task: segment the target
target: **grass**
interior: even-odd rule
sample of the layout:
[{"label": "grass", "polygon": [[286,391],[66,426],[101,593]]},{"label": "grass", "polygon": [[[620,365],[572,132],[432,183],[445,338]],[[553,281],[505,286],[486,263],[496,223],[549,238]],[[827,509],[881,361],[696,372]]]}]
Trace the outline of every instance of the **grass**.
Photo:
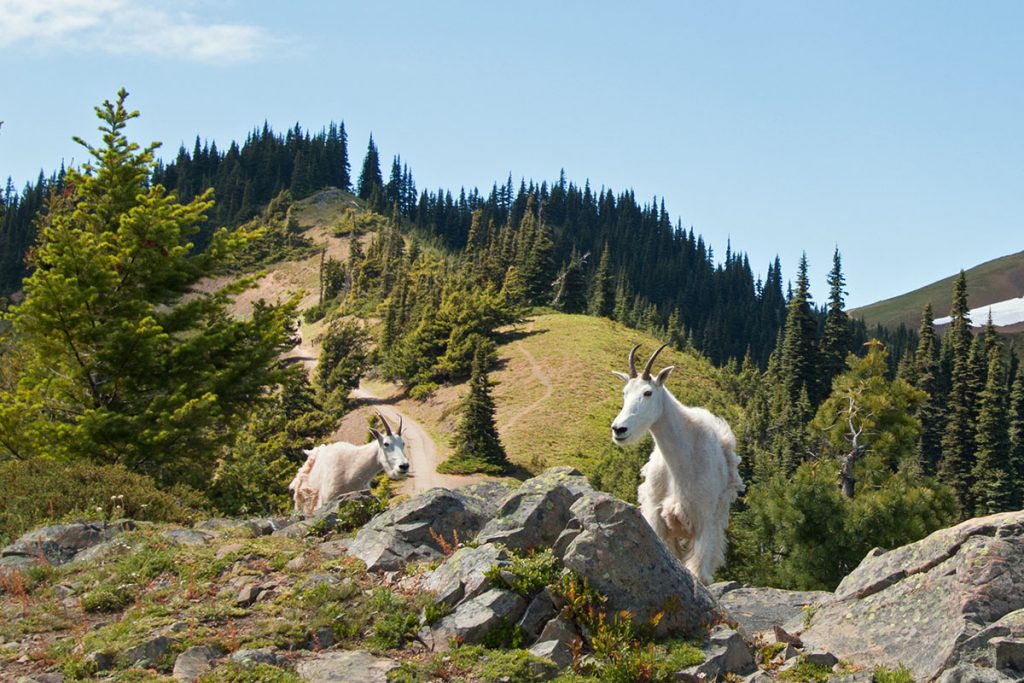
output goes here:
[{"label": "grass", "polygon": [[[902,323],[913,329],[917,329],[924,306],[931,300],[936,318],[948,315],[951,303],[953,285],[956,275],[951,276],[901,295],[852,310],[851,315],[865,320],[869,327],[879,324],[889,327],[895,327]],[[980,264],[965,271],[968,287],[968,303],[972,307],[1020,296],[1024,290],[1024,252],[1019,252]],[[974,325],[984,325],[986,320],[973,320]]]}]

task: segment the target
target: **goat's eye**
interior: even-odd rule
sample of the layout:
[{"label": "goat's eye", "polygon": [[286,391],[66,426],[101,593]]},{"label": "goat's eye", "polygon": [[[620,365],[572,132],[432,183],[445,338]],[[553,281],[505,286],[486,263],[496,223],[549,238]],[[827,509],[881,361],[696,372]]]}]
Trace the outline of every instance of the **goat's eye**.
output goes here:
[{"label": "goat's eye", "polygon": [[648,391],[644,391],[643,395],[646,397],[650,397],[652,395],[652,391],[650,390],[646,390]]}]

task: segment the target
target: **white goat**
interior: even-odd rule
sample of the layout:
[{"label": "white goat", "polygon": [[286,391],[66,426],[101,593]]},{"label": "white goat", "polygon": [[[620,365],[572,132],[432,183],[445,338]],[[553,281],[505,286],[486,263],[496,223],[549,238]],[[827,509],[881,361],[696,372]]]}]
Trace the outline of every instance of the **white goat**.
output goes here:
[{"label": "white goat", "polygon": [[386,419],[378,412],[386,432],[383,436],[376,429],[370,429],[375,441],[359,446],[346,442],[337,442],[321,445],[305,451],[307,459],[289,485],[292,491],[296,511],[308,515],[338,495],[367,488],[375,476],[383,471],[389,478],[397,480],[406,477],[409,471],[409,462],[404,453],[405,444],[402,435],[402,419],[400,415],[397,433],[393,433]]},{"label": "white goat", "polygon": [[612,442],[621,446],[637,442],[649,430],[656,443],[649,460],[641,471],[643,481],[638,488],[638,500],[644,517],[673,554],[705,585],[711,582],[715,571],[723,564],[730,505],[744,488],[738,472],[739,458],[735,453],[735,438],[727,423],[705,409],[684,406],[665,388],[665,382],[674,367],[668,366],[652,378],[651,369],[664,344],[650,358],[642,374],[638,376],[635,365],[636,345],[629,354],[629,374],[612,372],[626,382],[623,408],[612,424]]}]

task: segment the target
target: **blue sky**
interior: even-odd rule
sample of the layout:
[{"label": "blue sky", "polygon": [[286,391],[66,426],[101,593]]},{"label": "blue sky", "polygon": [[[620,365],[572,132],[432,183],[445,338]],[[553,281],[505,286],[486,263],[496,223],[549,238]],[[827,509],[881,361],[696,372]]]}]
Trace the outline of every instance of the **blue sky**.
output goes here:
[{"label": "blue sky", "polygon": [[98,140],[92,108],[124,86],[142,116],[129,131],[138,141],[162,140],[167,158],[198,135],[223,145],[267,121],[279,131],[298,123],[313,130],[344,119],[356,168],[371,130],[385,160],[398,153],[411,167],[419,188],[489,186],[509,176],[552,180],[563,167],[569,179],[665,199],[667,208],[724,254],[726,241],[748,254],[757,273],[778,253],[790,279],[802,251],[808,252],[814,297],[823,301],[833,248],[842,251],[851,305],[864,304],[912,289],[983,261],[1024,249],[1024,39],[1024,3],[1004,2],[587,2],[464,3],[448,2],[274,2],[227,0],[167,3],[148,0],[0,0],[0,61],[4,66],[4,95],[0,102],[0,177],[12,176],[19,186],[40,171],[83,159],[71,135]]}]

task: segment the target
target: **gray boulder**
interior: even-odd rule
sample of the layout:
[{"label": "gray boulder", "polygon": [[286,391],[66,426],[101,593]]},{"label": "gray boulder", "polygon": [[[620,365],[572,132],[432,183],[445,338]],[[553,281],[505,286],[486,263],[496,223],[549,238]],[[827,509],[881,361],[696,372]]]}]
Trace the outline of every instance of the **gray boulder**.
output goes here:
[{"label": "gray boulder", "polygon": [[259,664],[265,664],[274,666],[278,666],[281,662],[281,658],[268,647],[254,649],[240,649],[230,654],[229,659],[235,663],[245,667],[253,667]]},{"label": "gray boulder", "polygon": [[[905,665],[917,681],[960,680],[951,671],[961,665],[984,671],[986,676],[996,672],[997,646],[989,642],[995,638],[1019,638],[1022,634],[1022,618],[1014,613],[1024,608],[1024,510],[971,519],[957,526],[935,532],[921,541],[887,552],[873,551],[837,588],[834,600],[820,606],[801,636],[808,649],[828,650],[843,660],[868,667]],[[1011,659],[1007,654],[1000,662],[1009,668]]]},{"label": "gray boulder", "polygon": [[592,587],[609,598],[606,607],[610,615],[627,609],[639,623],[649,622],[658,612],[664,614],[657,626],[656,635],[691,634],[719,617],[713,597],[669,552],[635,507],[604,493],[592,492],[579,499],[571,508],[571,513],[580,530],[568,545],[563,558],[564,565],[589,581]]},{"label": "gray boulder", "polygon": [[705,658],[702,663],[687,669],[683,672],[700,680],[712,681],[724,679],[729,674],[740,676],[751,674],[757,670],[753,652],[738,632],[723,626],[718,626],[712,630],[702,648]]},{"label": "gray boulder", "polygon": [[792,591],[772,588],[738,587],[723,593],[718,601],[719,606],[724,610],[728,618],[736,622],[744,633],[750,637],[759,632],[772,630],[773,626],[781,626],[796,619],[800,622],[814,605],[818,605],[831,599],[833,594],[822,591]]},{"label": "gray boulder", "polygon": [[222,650],[207,646],[193,646],[182,652],[175,660],[172,676],[175,680],[190,683],[211,669],[215,660],[222,655]]},{"label": "gray boulder", "polygon": [[464,547],[457,550],[440,565],[425,576],[420,586],[423,590],[430,591],[436,594],[438,602],[451,606],[461,601],[473,598],[487,590],[490,586],[484,572],[494,565],[507,564],[509,557],[506,551],[492,544],[486,544],[475,547]]},{"label": "gray boulder", "polygon": [[521,618],[526,606],[526,601],[516,593],[502,589],[492,589],[474,598],[463,602],[452,613],[446,616],[432,627],[426,627],[420,631],[420,638],[436,651],[447,651],[453,639],[473,644],[480,643],[491,630],[504,624],[514,624]]},{"label": "gray boulder", "polygon": [[300,662],[296,667],[296,672],[309,683],[386,683],[388,672],[400,666],[398,662],[389,659],[377,657],[365,651],[336,651],[324,652]]},{"label": "gray boulder", "polygon": [[127,666],[139,666],[147,668],[160,666],[164,657],[173,643],[173,639],[161,635],[139,644],[123,652],[121,659]]},{"label": "gray boulder", "polygon": [[211,533],[194,529],[168,529],[161,534],[164,538],[180,545],[191,546],[200,546],[208,544],[214,538]]},{"label": "gray boulder", "polygon": [[555,617],[558,612],[551,594],[546,587],[531,600],[518,624],[531,642],[537,639],[545,625]]},{"label": "gray boulder", "polygon": [[[43,527],[26,533],[11,544],[0,550],[0,558],[26,558],[37,561],[41,559],[52,565],[61,565],[70,562],[78,553],[112,538],[123,531],[134,529],[136,525],[128,519],[110,524],[103,522],[80,522]],[[14,565],[24,561],[16,559],[7,564]]]},{"label": "gray boulder", "polygon": [[480,543],[498,542],[517,550],[551,547],[555,543],[571,518],[570,509],[574,502],[585,494],[594,491],[586,480],[575,468],[557,467],[546,470],[542,474],[523,483],[520,487],[505,498],[491,520],[484,527],[477,538]]},{"label": "gray boulder", "polygon": [[529,649],[530,654],[553,661],[559,669],[564,669],[570,666],[573,659],[572,652],[566,644],[557,640],[550,640],[537,643]]},{"label": "gray boulder", "polygon": [[434,536],[440,537],[446,543],[454,546],[456,537],[461,541],[472,539],[487,520],[479,513],[479,506],[456,491],[435,488],[378,515],[361,528],[348,549],[348,554],[365,562],[369,570],[400,570],[410,561],[437,559],[444,556],[440,543]]}]

